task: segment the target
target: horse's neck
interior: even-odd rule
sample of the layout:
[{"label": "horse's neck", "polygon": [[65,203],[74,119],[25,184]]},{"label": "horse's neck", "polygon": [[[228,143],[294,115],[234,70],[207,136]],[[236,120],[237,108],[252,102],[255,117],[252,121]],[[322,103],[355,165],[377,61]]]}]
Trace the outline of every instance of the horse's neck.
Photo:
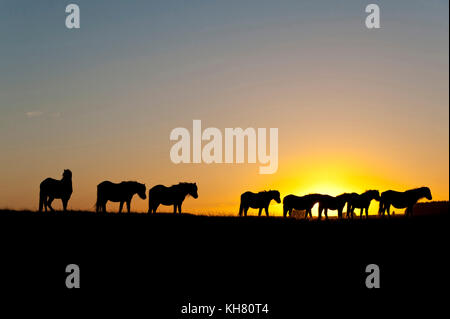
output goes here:
[{"label": "horse's neck", "polygon": [[421,190],[417,190],[419,191],[416,191],[414,195],[415,195],[414,197],[416,198],[416,202],[417,201],[421,199],[426,197],[423,191]]},{"label": "horse's neck", "polygon": [[69,178],[62,178],[61,181],[62,184],[66,185],[70,185],[72,184],[72,180]]},{"label": "horse's neck", "polygon": [[186,189],[180,185],[176,185],[173,189],[174,193],[177,194],[184,199],[188,194],[189,193],[187,189]]}]

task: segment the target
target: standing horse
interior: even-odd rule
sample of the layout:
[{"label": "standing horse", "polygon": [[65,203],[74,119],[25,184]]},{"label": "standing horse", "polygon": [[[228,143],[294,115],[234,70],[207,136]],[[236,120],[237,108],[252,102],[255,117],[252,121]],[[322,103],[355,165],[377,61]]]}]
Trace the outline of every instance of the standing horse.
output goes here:
[{"label": "standing horse", "polygon": [[54,199],[62,199],[63,209],[65,212],[67,209],[67,205],[73,191],[72,184],[72,172],[67,169],[63,171],[62,180],[57,180],[50,178],[48,178],[41,182],[40,186],[39,203],[39,212],[41,212],[44,208],[46,212],[48,207],[51,211],[55,211],[54,210],[51,205]]},{"label": "standing horse", "polygon": [[160,204],[169,206],[173,204],[174,210],[174,215],[178,211],[181,215],[181,207],[184,200],[187,195],[189,195],[196,199],[198,196],[198,188],[196,183],[180,183],[169,187],[163,185],[159,185],[155,186],[149,190],[149,213],[156,213],[157,208]]},{"label": "standing horse", "polygon": [[432,201],[432,196],[429,187],[421,187],[415,189],[404,191],[406,192],[399,192],[391,190],[386,191],[381,194],[379,210],[379,214],[384,215],[387,210],[388,217],[390,214],[390,207],[391,205],[399,209],[406,208],[405,216],[412,216],[413,212],[413,207],[419,199],[425,198]]},{"label": "standing horse", "polygon": [[333,210],[337,210],[338,212],[338,218],[342,218],[342,212],[344,207],[346,203],[349,199],[351,195],[352,194],[346,193],[340,195],[335,197],[327,195],[323,195],[319,196],[319,207],[318,218],[320,221],[323,210],[324,211],[326,219],[328,219],[328,214],[327,216],[328,209]]},{"label": "standing horse", "polygon": [[133,181],[125,181],[118,184],[109,181],[105,181],[97,185],[97,193],[96,212],[101,212],[106,213],[106,203],[109,201],[116,202],[120,202],[119,213],[121,213],[123,208],[124,203],[126,203],[128,213],[130,213],[130,206],[132,198],[136,193],[142,199],[146,199],[146,185]]},{"label": "standing horse", "polygon": [[347,206],[347,218],[353,218],[355,208],[360,208],[360,217],[361,219],[364,211],[364,209],[366,214],[366,218],[368,218],[368,212],[371,201],[374,200],[380,201],[380,195],[378,190],[369,190],[361,194],[351,193],[349,199]]},{"label": "standing horse", "polygon": [[319,200],[322,195],[318,194],[310,194],[300,197],[293,195],[287,195],[283,200],[283,217],[286,217],[288,214],[290,217],[293,209],[300,210],[306,210],[305,219],[307,219],[309,215],[312,219],[312,214],[311,212],[312,208]]},{"label": "standing horse", "polygon": [[246,217],[249,208],[255,208],[259,209],[258,216],[261,216],[262,210],[264,209],[267,217],[269,216],[268,209],[270,203],[272,199],[279,203],[281,202],[280,195],[279,191],[273,190],[264,191],[257,193],[250,192],[246,192],[241,195],[241,199],[239,212],[239,216],[242,216],[243,212]]}]

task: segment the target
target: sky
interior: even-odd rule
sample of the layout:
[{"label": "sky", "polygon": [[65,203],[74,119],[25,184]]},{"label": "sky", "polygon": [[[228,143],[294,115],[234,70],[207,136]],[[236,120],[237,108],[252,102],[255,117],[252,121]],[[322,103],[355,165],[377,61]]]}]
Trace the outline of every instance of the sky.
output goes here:
[{"label": "sky", "polygon": [[[39,183],[47,177],[60,178],[64,169],[72,169],[74,190],[68,209],[92,210],[96,199],[96,185],[102,181],[138,180],[150,187],[157,184],[172,185],[181,181],[198,182],[199,199],[186,198],[183,211],[212,214],[224,213],[237,214],[240,194],[246,191],[279,190],[282,197],[289,194],[361,192],[367,189],[398,190],[429,186],[435,200],[449,200],[449,1],[376,1],[381,11],[381,28],[368,30],[364,25],[366,1],[269,1],[265,0],[225,1],[198,0],[182,1],[73,1],[81,10],[81,28],[69,30],[65,26],[67,1],[48,1],[0,0],[0,208],[37,210]],[[174,164],[170,159],[170,132],[179,126],[192,130],[193,119],[201,119],[203,128],[278,128],[278,169],[275,174],[260,175],[259,164]],[[135,211],[147,211],[147,202],[136,197],[131,205]],[[273,204],[269,210],[274,214],[282,214],[282,205]],[[110,210],[118,209],[116,204],[109,204]],[[59,209],[62,205],[56,200],[54,206]],[[372,204],[372,213],[379,205]]]}]

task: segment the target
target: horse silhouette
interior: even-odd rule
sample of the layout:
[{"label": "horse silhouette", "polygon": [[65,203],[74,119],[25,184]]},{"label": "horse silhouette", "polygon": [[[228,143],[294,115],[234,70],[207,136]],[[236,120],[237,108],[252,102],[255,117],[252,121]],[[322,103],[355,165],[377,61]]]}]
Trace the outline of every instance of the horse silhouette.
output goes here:
[{"label": "horse silhouette", "polygon": [[69,169],[65,169],[62,176],[62,180],[56,180],[52,178],[48,178],[41,182],[40,186],[39,203],[39,212],[42,212],[43,207],[47,213],[47,207],[52,211],[54,211],[51,205],[54,199],[61,199],[62,201],[64,211],[67,211],[67,205],[73,191],[72,184],[72,173]]},{"label": "horse silhouette", "polygon": [[328,219],[328,210],[337,210],[338,212],[338,218],[342,218],[342,212],[344,207],[346,203],[349,199],[351,195],[352,194],[346,193],[334,197],[329,195],[323,195],[319,196],[319,207],[318,218],[320,221],[323,211],[325,214],[325,218]]},{"label": "horse silhouette", "polygon": [[267,217],[269,215],[268,208],[270,203],[272,199],[279,203],[281,202],[280,195],[279,191],[273,190],[263,191],[258,193],[248,192],[241,194],[241,199],[239,211],[239,216],[245,215],[246,217],[249,207],[259,209],[258,216],[261,216],[262,210],[264,209]]},{"label": "horse silhouette", "polygon": [[300,210],[306,210],[305,219],[307,219],[309,215],[312,219],[312,214],[311,212],[312,208],[319,200],[322,195],[318,194],[309,194],[301,197],[293,195],[288,195],[284,197],[283,202],[283,217],[286,217],[288,214],[290,217],[293,209]]},{"label": "horse silhouette", "polygon": [[421,187],[414,189],[408,190],[404,192],[401,192],[390,190],[381,193],[380,199],[379,214],[384,215],[387,210],[388,217],[390,214],[390,207],[391,205],[399,209],[406,208],[405,216],[413,216],[413,207],[419,199],[425,198],[432,201],[432,197],[430,189],[427,187]]},{"label": "horse silhouette", "polygon": [[380,195],[378,190],[369,190],[361,194],[353,193],[350,194],[349,199],[347,203],[347,218],[353,218],[354,214],[354,208],[360,208],[360,218],[362,218],[363,213],[365,209],[366,218],[368,218],[368,212],[371,201],[374,200],[380,201]]},{"label": "horse silhouette", "polygon": [[120,202],[119,213],[121,213],[123,208],[124,203],[126,203],[128,213],[130,213],[130,207],[132,198],[136,193],[142,199],[146,199],[146,185],[133,181],[124,181],[120,183],[116,184],[109,181],[105,181],[97,185],[97,193],[96,212],[101,212],[106,213],[106,203],[109,201],[116,202]]},{"label": "horse silhouette", "polygon": [[198,196],[198,188],[196,183],[178,183],[180,184],[173,185],[169,187],[162,185],[157,185],[149,190],[149,213],[156,213],[157,208],[160,204],[169,206],[173,204],[174,210],[174,215],[178,211],[181,215],[181,207],[184,200],[187,195],[189,195],[196,199]]}]

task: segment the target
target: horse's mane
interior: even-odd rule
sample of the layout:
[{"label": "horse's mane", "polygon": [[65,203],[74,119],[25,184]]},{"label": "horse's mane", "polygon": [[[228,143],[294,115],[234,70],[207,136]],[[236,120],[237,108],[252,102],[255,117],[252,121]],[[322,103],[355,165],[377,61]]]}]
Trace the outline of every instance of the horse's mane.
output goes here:
[{"label": "horse's mane", "polygon": [[279,191],[275,190],[271,190],[267,191],[266,190],[258,192],[258,194],[263,194],[273,192],[278,192],[279,194]]},{"label": "horse's mane", "polygon": [[145,185],[136,181],[122,181],[121,184],[133,185],[137,186],[138,185]]},{"label": "horse's mane", "polygon": [[172,185],[173,186],[188,186],[195,185],[195,183],[184,182],[180,182],[180,183]]},{"label": "horse's mane", "polygon": [[415,193],[417,192],[430,191],[429,187],[423,186],[421,187],[420,187],[408,190],[405,192]]},{"label": "horse's mane", "polygon": [[411,191],[417,191],[427,189],[429,189],[429,187],[423,186],[421,187],[416,188],[414,189],[409,190]]}]

